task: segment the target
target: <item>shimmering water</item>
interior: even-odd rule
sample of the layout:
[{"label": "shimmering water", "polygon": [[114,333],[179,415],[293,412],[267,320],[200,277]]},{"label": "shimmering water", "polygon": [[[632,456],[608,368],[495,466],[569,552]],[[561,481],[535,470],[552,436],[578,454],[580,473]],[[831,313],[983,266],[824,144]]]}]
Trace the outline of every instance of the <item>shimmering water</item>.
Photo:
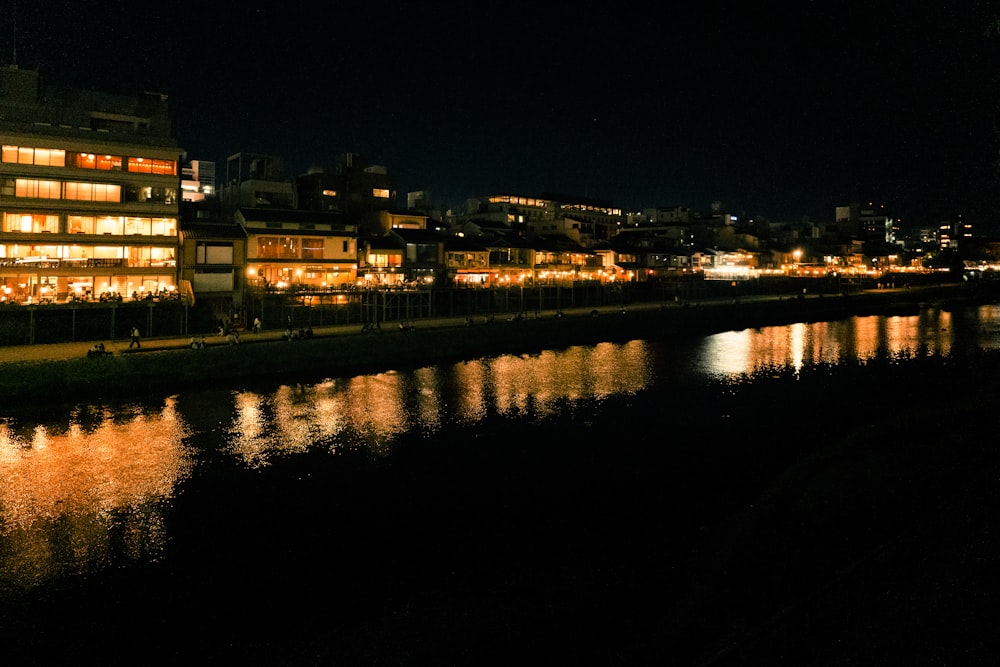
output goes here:
[{"label": "shimmering water", "polygon": [[[469,633],[456,646],[487,645],[508,636],[547,655],[586,654],[588,643],[629,632],[603,620],[597,628],[574,617],[589,608],[592,587],[614,587],[623,567],[643,568],[673,552],[668,534],[693,522],[682,505],[701,493],[700,508],[727,497],[731,490],[686,482],[690,472],[710,466],[690,443],[724,429],[711,422],[690,426],[685,421],[715,419],[702,388],[781,371],[869,358],[937,356],[1000,345],[1000,308],[992,306],[953,313],[931,309],[909,317],[867,317],[723,333],[691,341],[594,345],[520,356],[509,355],[405,371],[331,379],[321,383],[198,391],[113,404],[56,405],[0,418],[0,630],[17,634],[16,645],[65,657],[107,642],[124,650],[150,645],[175,650],[175,660],[196,654],[247,658],[256,654],[303,664],[305,655],[339,656],[372,665],[381,654],[397,659],[434,654],[451,633]],[[590,636],[571,650],[548,645],[540,634],[557,616],[565,626],[580,621]],[[548,591],[537,620],[508,614],[541,587]],[[406,636],[408,615],[420,617],[421,637]],[[601,580],[601,559],[617,564]],[[143,638],[143,629],[171,637]]]}]

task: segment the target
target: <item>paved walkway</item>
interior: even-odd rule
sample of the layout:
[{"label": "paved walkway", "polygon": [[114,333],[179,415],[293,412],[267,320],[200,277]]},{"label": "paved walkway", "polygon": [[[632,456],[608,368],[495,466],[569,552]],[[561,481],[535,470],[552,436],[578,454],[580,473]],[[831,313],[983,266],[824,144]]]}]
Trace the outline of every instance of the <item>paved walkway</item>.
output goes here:
[{"label": "paved walkway", "polygon": [[[107,351],[113,354],[129,353],[129,339],[93,340],[62,343],[10,346],[0,346],[0,364],[22,361],[56,360],[84,357],[96,342],[103,342]],[[142,340],[140,351],[148,351],[185,348],[191,345],[191,335],[185,336],[159,337]],[[314,337],[321,337],[362,334],[360,323],[313,326]],[[413,320],[418,328],[441,328],[465,326],[465,316],[442,318],[424,318]],[[284,336],[284,329],[273,329],[256,334],[245,332],[241,334],[241,344],[249,344],[267,341],[281,341]],[[564,308],[563,312],[567,317],[587,316],[594,310],[606,314],[620,312],[620,305]],[[793,298],[792,294],[740,297],[743,303]],[[627,310],[645,310],[658,309],[664,305],[660,301],[627,304]],[[205,336],[206,347],[228,345],[226,338],[217,334]],[[705,306],[732,304],[731,297],[698,300],[698,304]],[[890,292],[911,292],[921,288],[889,289],[868,291],[883,294]],[[551,309],[539,312],[539,317],[553,317],[556,311]],[[512,316],[508,313],[496,315],[497,320],[506,320]],[[399,325],[394,320],[382,325],[391,328]],[[806,295],[809,299],[821,297],[819,293]],[[480,314],[474,317],[480,321],[484,315]],[[527,314],[532,318],[536,315],[533,311]],[[671,302],[667,307],[676,307]]]}]

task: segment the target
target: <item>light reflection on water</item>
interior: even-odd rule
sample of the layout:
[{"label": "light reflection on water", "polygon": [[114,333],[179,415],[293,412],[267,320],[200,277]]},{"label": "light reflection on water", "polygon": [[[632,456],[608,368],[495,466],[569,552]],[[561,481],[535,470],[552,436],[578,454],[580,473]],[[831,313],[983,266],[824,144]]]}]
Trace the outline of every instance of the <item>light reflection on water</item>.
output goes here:
[{"label": "light reflection on water", "polygon": [[409,372],[390,372],[327,381],[313,385],[284,386],[271,393],[237,392],[233,420],[227,431],[228,450],[249,467],[266,466],[272,457],[294,454],[321,443],[331,449],[363,447],[378,457],[389,453],[393,439],[406,432],[435,433],[445,422],[474,423],[493,413],[509,416],[528,415],[540,418],[556,414],[563,402],[584,399],[602,399],[616,394],[637,392],[649,385],[652,376],[649,346],[640,340],[622,344],[605,343],[531,355],[507,355],[464,362],[449,366],[426,367]]},{"label": "light reflection on water", "polygon": [[182,444],[187,432],[174,407],[174,400],[169,398],[158,412],[92,413],[77,411],[64,423],[34,424],[28,433],[25,426],[0,421],[0,589],[29,587],[59,574],[86,572],[98,565],[110,565],[119,561],[156,560],[167,540],[162,501],[172,497],[178,484],[190,474],[193,454]]},{"label": "light reflection on water", "polygon": [[577,401],[590,401],[651,390],[684,376],[732,377],[780,367],[794,368],[882,354],[941,355],[972,346],[997,347],[1000,336],[1000,307],[992,306],[955,314],[931,308],[908,317],[864,317],[835,322],[806,323],[719,334],[690,342],[668,341],[582,346],[530,355],[508,355],[405,371],[332,379],[317,384],[281,386],[269,391],[196,392],[165,400],[154,409],[111,408],[82,405],[70,413],[42,418],[0,420],[0,593],[27,589],[59,577],[160,558],[170,535],[171,499],[200,478],[191,473],[203,447],[219,447],[229,458],[211,463],[256,469],[307,451],[363,451],[376,458],[387,456],[402,434],[435,435],[453,426],[475,425],[497,415],[513,419],[537,420],[560,416]]},{"label": "light reflection on water", "polygon": [[[994,349],[1000,346],[1000,306],[988,305],[956,314],[936,308],[928,308],[913,316],[868,316],[830,322],[804,323],[727,332],[706,337],[696,353],[696,368],[709,375],[727,377],[740,376],[774,368],[790,367],[797,371],[810,364],[834,364],[846,359],[870,360],[878,356],[909,357],[932,355],[946,355],[971,348]],[[969,330],[977,332],[973,338],[967,338]],[[956,317],[962,318],[962,322],[955,322]]]}]

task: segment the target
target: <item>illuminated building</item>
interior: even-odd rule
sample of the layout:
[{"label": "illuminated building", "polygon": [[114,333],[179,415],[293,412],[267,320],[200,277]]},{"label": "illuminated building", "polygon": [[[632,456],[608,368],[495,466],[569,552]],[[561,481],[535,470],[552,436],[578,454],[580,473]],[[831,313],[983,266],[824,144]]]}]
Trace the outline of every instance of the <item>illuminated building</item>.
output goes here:
[{"label": "illuminated building", "polygon": [[178,164],[181,152],[172,136],[166,96],[154,93],[130,96],[44,86],[37,72],[10,67],[0,69],[0,144],[0,300],[21,303],[57,302],[116,293],[124,298],[175,292],[177,283],[178,227],[180,183]]},{"label": "illuminated building", "polygon": [[966,222],[961,214],[955,214],[951,219],[944,221],[939,225],[938,236],[938,242],[940,250],[955,250],[959,249],[963,242],[968,243],[972,237],[972,227],[971,223]]},{"label": "illuminated building", "polygon": [[468,200],[463,221],[488,221],[502,222],[510,229],[521,236],[534,235],[548,236],[565,235],[585,246],[612,238],[624,226],[625,218],[621,209],[613,207],[610,202],[560,195],[545,195],[533,197],[510,194],[497,194]]},{"label": "illuminated building", "polygon": [[886,214],[884,204],[878,205],[870,202],[866,205],[854,204],[847,206],[837,206],[835,212],[836,228],[841,234],[866,241],[873,241],[881,243],[895,243],[896,236],[899,232],[899,223]]},{"label": "illuminated building", "polygon": [[191,160],[185,162],[182,168],[182,180],[181,184],[182,196],[182,201],[187,202],[203,201],[207,198],[214,197],[216,193],[215,176],[215,162],[200,160]]},{"label": "illuminated building", "polygon": [[358,260],[357,234],[355,226],[344,223],[343,215],[279,209],[244,207],[236,210],[235,221],[246,233],[246,257],[247,285],[252,288],[270,291],[325,291],[353,284],[357,278]]}]

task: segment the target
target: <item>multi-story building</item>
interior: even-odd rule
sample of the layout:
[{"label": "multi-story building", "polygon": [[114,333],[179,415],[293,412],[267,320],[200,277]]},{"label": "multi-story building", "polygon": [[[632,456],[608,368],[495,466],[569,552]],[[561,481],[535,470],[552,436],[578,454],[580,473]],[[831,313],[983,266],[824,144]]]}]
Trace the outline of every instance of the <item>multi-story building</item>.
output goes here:
[{"label": "multi-story building", "polygon": [[968,223],[961,214],[955,214],[951,219],[944,221],[939,225],[938,234],[938,244],[940,250],[958,250],[964,243],[968,243],[971,239],[973,234],[971,223]]},{"label": "multi-story building", "polygon": [[197,160],[191,160],[184,163],[182,170],[182,201],[189,202],[203,201],[216,195],[215,172],[215,163],[211,161]]},{"label": "multi-story building", "polygon": [[314,169],[296,178],[298,208],[306,210],[341,213],[352,224],[357,226],[362,236],[385,234],[390,230],[382,224],[385,220],[381,213],[396,208],[397,188],[395,180],[384,166],[370,164],[360,155],[353,153],[339,155],[335,169],[332,173],[319,169]]},{"label": "multi-story building", "polygon": [[895,243],[896,236],[899,232],[899,223],[886,214],[886,206],[870,202],[865,206],[854,204],[836,207],[835,212],[836,228],[840,234],[865,241],[872,241],[880,243]]},{"label": "multi-story building", "polygon": [[492,221],[505,223],[509,229],[520,235],[553,236],[568,236],[586,246],[611,239],[624,225],[626,218],[621,209],[615,207],[609,202],[584,198],[550,194],[534,197],[511,194],[496,194],[467,201],[464,221]]},{"label": "multi-story building", "polygon": [[182,152],[173,139],[165,95],[146,93],[136,97],[44,86],[37,72],[9,67],[0,70],[0,299],[11,302],[30,303],[96,298],[113,294],[128,298],[157,294],[176,294],[180,189],[179,162]]},{"label": "multi-story building", "polygon": [[235,221],[246,233],[246,263],[247,283],[252,289],[271,291],[323,291],[355,284],[358,272],[358,243],[356,227],[344,222],[343,216],[330,213],[281,209],[243,207],[236,212]]},{"label": "multi-story building", "polygon": [[239,207],[286,209],[297,209],[295,186],[291,180],[285,177],[283,160],[277,156],[246,152],[241,152],[228,156],[226,167],[226,179],[220,194],[224,214],[231,217]]}]

